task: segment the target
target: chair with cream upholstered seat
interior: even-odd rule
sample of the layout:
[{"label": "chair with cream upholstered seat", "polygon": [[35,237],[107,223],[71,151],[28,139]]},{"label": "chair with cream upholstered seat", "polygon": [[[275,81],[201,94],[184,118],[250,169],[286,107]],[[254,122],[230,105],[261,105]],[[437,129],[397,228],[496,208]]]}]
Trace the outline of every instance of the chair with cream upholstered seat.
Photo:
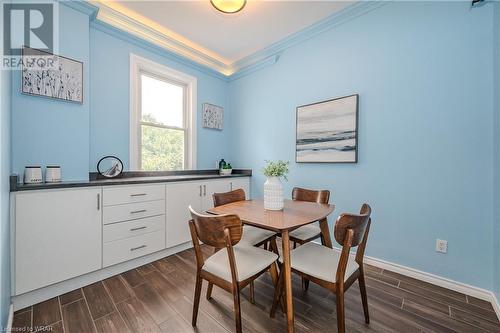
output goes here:
[{"label": "chair with cream upholstered seat", "polygon": [[[290,232],[290,239],[293,243],[293,247],[296,248],[297,243],[301,245],[311,241],[322,237],[322,232],[317,222],[313,224],[308,224]],[[330,192],[327,190],[313,190],[295,187],[292,192],[292,199],[295,200],[302,201],[315,202],[325,204],[329,203]],[[323,238],[321,243],[324,244]]]},{"label": "chair with cream upholstered seat", "polygon": [[[318,222],[306,225],[294,230],[290,232],[290,240],[293,244],[293,248],[296,248],[297,244],[301,245],[320,238],[323,245],[325,245],[325,241],[323,238],[322,232]],[[292,200],[314,202],[323,204],[327,204],[329,202],[330,192],[327,190],[313,190],[296,187],[292,190]],[[308,279],[302,278],[302,289],[307,291],[309,283]]]},{"label": "chair with cream upholstered seat", "polygon": [[[236,332],[242,332],[240,301],[240,290],[269,269],[272,276],[277,277],[277,267],[276,262],[278,255],[272,252],[240,242],[244,230],[240,218],[236,215],[200,215],[189,206],[192,218],[189,222],[189,226],[196,256],[197,268],[192,320],[192,326],[196,325],[203,279],[233,294],[234,306],[234,313],[236,325]],[[220,250],[204,260],[199,241]]]},{"label": "chair with cream upholstered seat", "polygon": [[[243,225],[243,235],[241,241],[242,242],[250,244],[254,246],[259,246],[264,245],[267,249],[268,244],[276,235],[276,233],[271,231],[247,225]],[[240,201],[246,201],[246,195],[243,189],[238,189],[229,192],[221,193],[213,193],[213,199],[214,207],[216,207],[227,204]]]},{"label": "chair with cream upholstered seat", "polygon": [[[270,246],[276,254],[278,252],[276,242],[276,233],[268,230],[266,230],[248,225],[243,225],[243,234],[240,243],[243,243],[258,247],[264,245],[265,250]],[[213,199],[214,207],[216,207],[227,204],[240,201],[246,201],[246,195],[243,189],[237,189],[232,191],[223,193],[213,193]],[[252,281],[249,286],[250,290],[249,295],[250,303],[254,303],[254,286]],[[210,282],[207,291],[207,299],[210,299],[213,287],[213,286]],[[217,252],[218,248],[213,250]]]},{"label": "chair with cream upholstered seat", "polygon": [[[363,260],[371,222],[371,207],[367,204],[363,204],[359,214],[341,214],[335,223],[334,232],[335,240],[342,245],[341,251],[312,242],[302,245],[291,251],[291,268],[293,272],[327,289],[336,294],[338,332],[345,332],[344,293],[354,282],[358,280],[365,318],[365,322],[369,324],[369,315],[363,265]],[[277,305],[283,289],[283,275],[280,271],[279,281],[275,293],[273,305],[271,309],[271,317],[274,317]],[[355,259],[350,258],[350,249],[357,247]]]}]

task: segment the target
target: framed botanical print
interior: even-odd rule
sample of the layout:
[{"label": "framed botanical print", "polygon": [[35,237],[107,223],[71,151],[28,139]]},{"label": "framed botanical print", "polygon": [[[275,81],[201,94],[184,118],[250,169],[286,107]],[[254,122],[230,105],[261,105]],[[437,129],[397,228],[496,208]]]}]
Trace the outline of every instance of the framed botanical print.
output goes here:
[{"label": "framed botanical print", "polygon": [[22,93],[27,94],[64,100],[79,103],[83,103],[83,63],[79,61],[61,56],[48,53],[40,50],[24,47],[22,56],[23,60],[22,75]]},{"label": "framed botanical print", "polygon": [[203,117],[202,119],[204,128],[210,128],[219,130],[223,130],[223,114],[224,110],[222,107],[207,103],[203,103]]}]

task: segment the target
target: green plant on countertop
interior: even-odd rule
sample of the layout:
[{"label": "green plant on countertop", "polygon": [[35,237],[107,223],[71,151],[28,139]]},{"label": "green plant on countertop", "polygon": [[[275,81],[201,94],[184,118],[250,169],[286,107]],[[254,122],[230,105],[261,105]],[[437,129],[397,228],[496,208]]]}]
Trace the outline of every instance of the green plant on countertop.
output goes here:
[{"label": "green plant on countertop", "polygon": [[221,168],[225,169],[232,169],[232,167],[230,163],[228,163]]},{"label": "green plant on countertop", "polygon": [[266,160],[266,166],[262,169],[262,173],[267,177],[283,177],[286,181],[287,179],[287,175],[289,172],[288,165],[289,167],[289,161],[284,161],[280,160],[276,161],[272,161]]}]

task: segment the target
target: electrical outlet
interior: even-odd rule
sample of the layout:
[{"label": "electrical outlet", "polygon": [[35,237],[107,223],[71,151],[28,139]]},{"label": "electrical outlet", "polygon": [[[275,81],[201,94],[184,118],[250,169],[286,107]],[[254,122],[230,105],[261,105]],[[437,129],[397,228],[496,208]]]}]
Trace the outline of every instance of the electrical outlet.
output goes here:
[{"label": "electrical outlet", "polygon": [[447,248],[448,242],[445,240],[437,239],[436,242],[436,252],[445,253],[447,253]]}]

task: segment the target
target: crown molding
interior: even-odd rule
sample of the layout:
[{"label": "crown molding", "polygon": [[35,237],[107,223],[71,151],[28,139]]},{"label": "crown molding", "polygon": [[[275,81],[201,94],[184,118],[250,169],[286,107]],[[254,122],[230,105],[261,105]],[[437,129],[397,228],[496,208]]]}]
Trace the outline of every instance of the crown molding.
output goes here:
[{"label": "crown molding", "polygon": [[94,20],[96,16],[99,9],[99,8],[86,1],[72,0],[58,0],[58,3],[73,9],[82,13],[88,16],[89,16],[90,20]]},{"label": "crown molding", "polygon": [[265,67],[271,66],[272,65],[278,62],[280,55],[281,54],[273,54],[275,55],[271,55],[266,58],[258,60],[259,61],[249,63],[248,65],[240,69],[239,69],[233,74],[227,77],[227,81],[233,81],[248,75]]},{"label": "crown molding", "polygon": [[222,80],[226,82],[229,77],[207,66],[202,65],[183,56],[177,54],[159,45],[132,34],[114,26],[96,19],[90,23],[91,28],[101,31],[114,37],[130,43],[150,52],[174,61],[181,64]]},{"label": "crown molding", "polygon": [[325,32],[350,21],[355,18],[361,16],[386,4],[389,1],[360,1],[349,6],[311,25],[306,28],[291,35],[263,49],[241,59],[235,62],[231,65],[236,77],[238,73],[247,67],[252,66],[267,59],[272,56],[283,53],[287,49],[292,47]]},{"label": "crown molding", "polygon": [[391,1],[360,1],[346,7],[314,24],[246,57],[229,64],[222,61],[177,39],[151,27],[112,8],[102,1],[58,0],[63,4],[88,15],[91,19],[91,26],[119,38],[130,42],[179,62],[226,81],[233,81],[266,67],[274,64],[278,61],[281,54],[288,49],[316,36],[350,21],[360,16],[370,12]]},{"label": "crown molding", "polygon": [[98,20],[125,31],[133,35],[160,46],[190,60],[210,68],[224,75],[228,76],[232,74],[228,65],[186,44],[132,18],[108,6],[102,2],[94,2],[99,8],[97,16]]}]

